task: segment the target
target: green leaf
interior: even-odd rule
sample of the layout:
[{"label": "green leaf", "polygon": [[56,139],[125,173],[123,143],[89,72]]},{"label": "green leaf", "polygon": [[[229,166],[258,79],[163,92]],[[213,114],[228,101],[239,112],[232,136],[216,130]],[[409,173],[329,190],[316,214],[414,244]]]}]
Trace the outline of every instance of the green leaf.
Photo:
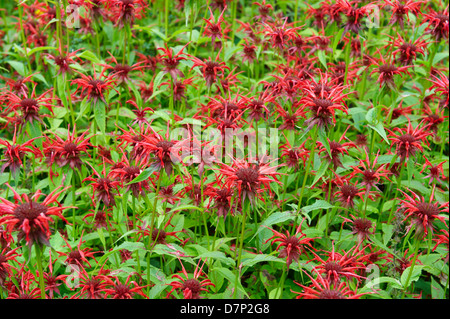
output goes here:
[{"label": "green leaf", "polygon": [[313,182],[312,181],[312,185],[315,185],[319,180],[327,171],[328,167],[330,163],[331,162],[326,161],[322,161],[320,166],[315,176],[315,178]]},{"label": "green leaf", "polygon": [[94,114],[95,120],[101,132],[104,134],[106,133],[106,108],[105,104],[101,101],[97,101],[99,102],[94,105]]},{"label": "green leaf", "polygon": [[152,174],[152,173],[156,171],[156,167],[152,166],[150,166],[141,172],[138,176],[128,183],[125,186],[141,182],[149,178]]},{"label": "green leaf", "polygon": [[11,65],[21,76],[25,76],[25,67],[23,63],[22,62],[14,61],[7,61],[7,63]]},{"label": "green leaf", "polygon": [[401,282],[398,280],[394,278],[388,277],[377,277],[366,283],[366,285],[361,289],[370,289],[374,287],[375,286],[377,286],[382,283],[389,283],[391,284],[393,288],[400,289],[402,289],[403,288]]},{"label": "green leaf", "polygon": [[383,124],[380,122],[379,121],[376,125],[368,124],[369,127],[373,129],[385,140],[388,145],[390,145],[390,143],[387,137]]},{"label": "green leaf", "polygon": [[319,50],[318,53],[318,58],[321,63],[324,67],[325,69],[329,69],[328,68],[326,60],[326,56],[323,50]]},{"label": "green leaf", "polygon": [[55,50],[56,48],[57,47],[45,46],[41,46],[43,47],[38,47],[31,49],[28,53],[29,57],[30,56],[37,52],[45,50]]},{"label": "green leaf", "polygon": [[170,212],[172,212],[184,210],[188,211],[191,210],[195,210],[202,211],[202,208],[197,207],[199,206],[189,205],[181,205],[172,209]]},{"label": "green leaf", "polygon": [[290,211],[286,211],[284,212],[277,212],[273,213],[264,220],[261,224],[261,226],[270,226],[276,224],[278,224],[294,218],[292,217],[294,217]]},{"label": "green leaf", "polygon": [[330,158],[332,158],[332,154],[331,153],[329,141],[327,137],[326,132],[324,127],[320,127],[318,131],[318,137],[319,141],[323,144],[326,149],[328,154]]},{"label": "green leaf", "polygon": [[100,63],[100,59],[92,52],[88,50],[86,50],[76,55],[78,56],[78,57],[86,59],[95,63]]},{"label": "green leaf", "polygon": [[408,183],[411,183],[414,169],[414,162],[412,158],[410,158],[407,162],[407,169]]},{"label": "green leaf", "polygon": [[237,287],[235,287],[236,277],[235,275],[230,269],[221,267],[216,267],[209,271],[212,272],[217,272],[220,274],[230,282],[231,287],[237,289],[243,293],[248,297],[249,297],[246,291],[242,286],[239,279],[238,282]]},{"label": "green leaf", "polygon": [[333,208],[334,206],[328,202],[324,200],[316,200],[316,201],[314,204],[307,206],[301,208],[303,212],[307,213],[314,210],[322,209],[326,209]]},{"label": "green leaf", "polygon": [[443,288],[441,286],[434,278],[435,277],[431,277],[431,291],[432,299],[445,299],[445,292]]},{"label": "green leaf", "polygon": [[284,263],[285,261],[275,256],[266,254],[259,254],[257,255],[249,254],[246,256],[251,256],[251,258],[244,259],[244,257],[243,256],[242,266],[245,267],[251,267],[258,263],[263,262],[277,262]]},{"label": "green leaf", "polygon": [[220,261],[230,266],[234,267],[235,265],[235,261],[231,258],[226,256],[223,252],[219,251],[207,251],[209,252],[205,252],[196,257],[197,258],[199,258],[203,260],[212,258]]},{"label": "green leaf", "polygon": [[117,250],[121,250],[125,249],[130,251],[132,252],[136,250],[145,250],[145,247],[143,242],[124,242],[116,248],[114,249]]},{"label": "green leaf", "polygon": [[409,287],[411,283],[416,281],[420,278],[422,271],[424,267],[423,265],[415,265],[414,267],[408,283],[406,282],[408,279],[409,274],[411,270],[411,266],[405,269],[402,274],[400,280],[402,285],[405,289]]},{"label": "green leaf", "polygon": [[107,248],[106,247],[106,243],[105,238],[103,231],[103,229],[102,228],[98,228],[97,232],[98,234],[98,236],[103,245],[103,247]]}]

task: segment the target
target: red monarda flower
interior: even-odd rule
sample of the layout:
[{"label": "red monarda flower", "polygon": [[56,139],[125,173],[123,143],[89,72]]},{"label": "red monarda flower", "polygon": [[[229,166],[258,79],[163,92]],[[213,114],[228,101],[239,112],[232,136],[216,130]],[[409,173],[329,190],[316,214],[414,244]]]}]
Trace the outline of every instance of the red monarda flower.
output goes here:
[{"label": "red monarda flower", "polygon": [[411,157],[415,157],[417,151],[423,151],[422,142],[428,143],[426,139],[428,136],[434,134],[428,130],[428,125],[421,127],[420,126],[423,121],[415,128],[413,128],[411,123],[409,120],[407,128],[400,128],[396,127],[391,130],[387,129],[389,133],[388,137],[392,142],[391,147],[394,146],[396,147],[396,153],[402,163],[409,159]]},{"label": "red monarda flower", "polygon": [[[354,201],[358,196],[362,201],[367,191],[365,188],[361,189],[357,187],[357,183],[353,184],[349,182],[346,183],[345,183],[339,187],[339,191],[335,193],[336,198],[337,196],[337,201],[339,201],[343,207],[348,208],[353,208],[354,206]],[[373,200],[369,192],[368,198],[367,200],[371,199],[372,200]]]},{"label": "red monarda flower", "polygon": [[396,86],[394,80],[395,75],[401,75],[406,72],[411,78],[411,74],[407,70],[413,66],[411,65],[398,67],[391,63],[386,61],[380,52],[380,60],[378,61],[371,59],[373,64],[377,66],[370,74],[371,75],[378,73],[379,75],[377,80],[380,85],[380,89],[384,85],[394,90]]},{"label": "red monarda flower", "polygon": [[[294,283],[303,288],[303,292],[290,291],[298,295],[295,299],[358,299],[362,296],[371,293],[362,293],[358,294],[356,290],[352,291],[347,284],[343,281],[336,285],[323,278],[319,273],[315,279],[307,273],[305,272],[312,282],[311,286],[306,286],[294,281]],[[319,272],[316,270],[317,274]]]},{"label": "red monarda flower", "polygon": [[0,139],[0,145],[6,146],[6,148],[0,161],[4,163],[0,168],[0,172],[3,173],[7,166],[14,177],[20,168],[23,164],[23,161],[27,153],[36,157],[41,155],[41,151],[37,148],[35,148],[32,144],[36,138],[31,139],[26,142],[21,144],[17,144],[17,137],[15,132],[13,137],[12,144],[6,140]]},{"label": "red monarda flower", "polygon": [[150,285],[143,286],[139,286],[136,282],[130,280],[132,276],[131,273],[126,279],[123,284],[116,275],[113,280],[107,276],[106,279],[111,287],[109,287],[103,290],[105,293],[105,298],[112,296],[113,299],[133,299],[136,294],[141,295],[144,299],[148,299],[148,297],[142,290]]},{"label": "red monarda flower", "polygon": [[123,64],[118,62],[116,58],[109,52],[108,52],[111,58],[107,61],[111,61],[114,65],[104,64],[99,64],[99,65],[104,67],[104,68],[112,70],[111,75],[112,75],[118,80],[117,83],[119,84],[123,83],[127,83],[130,79],[130,73],[134,71],[140,71],[142,76],[143,75],[143,71],[141,70],[145,68],[146,67],[142,64],[145,62],[138,62],[132,65]]},{"label": "red monarda flower", "polygon": [[104,103],[107,104],[105,97],[106,93],[112,88],[115,90],[114,85],[115,87],[116,82],[114,78],[114,74],[110,74],[107,76],[104,75],[107,69],[108,68],[103,69],[100,75],[98,77],[94,67],[94,76],[87,76],[78,72],[77,73],[82,77],[77,79],[72,80],[71,84],[76,84],[77,88],[75,93],[81,89],[80,93],[83,99],[86,95],[86,97],[95,104],[100,100]]},{"label": "red monarda flower", "polygon": [[389,23],[390,25],[398,23],[403,30],[404,26],[404,21],[405,17],[409,22],[409,12],[417,16],[420,12],[420,6],[427,1],[409,0],[404,1],[396,0],[385,0],[382,8],[390,6],[392,11],[392,15]]},{"label": "red monarda flower", "polygon": [[271,42],[273,48],[277,48],[281,51],[283,51],[289,40],[293,40],[297,36],[296,31],[302,27],[287,28],[289,24],[287,22],[287,18],[285,18],[283,23],[284,24],[280,25],[276,22],[272,23],[266,22],[263,23],[264,30],[262,31],[266,38],[269,38]]},{"label": "red monarda flower", "polygon": [[397,60],[399,64],[404,66],[413,65],[419,53],[423,56],[425,55],[424,49],[426,49],[429,43],[425,41],[420,37],[413,42],[405,40],[398,32],[396,37],[389,37],[393,40],[389,43],[396,49],[391,53],[397,56]]},{"label": "red monarda flower", "polygon": [[348,279],[352,278],[356,278],[357,280],[364,279],[364,277],[357,274],[357,271],[365,268],[364,264],[358,260],[364,255],[364,250],[358,250],[352,248],[342,254],[336,253],[333,245],[332,251],[327,253],[328,254],[328,258],[324,260],[318,255],[312,251],[315,256],[314,260],[318,261],[320,264],[314,267],[315,270],[325,278],[325,280],[334,285],[339,285],[343,277]]},{"label": "red monarda flower", "polygon": [[[4,80],[5,82],[6,87],[9,87],[9,91],[10,91],[16,94],[21,97],[26,96],[27,96],[29,90],[26,84],[26,83],[30,82],[31,83],[36,84],[35,82],[30,79],[34,76],[35,76],[35,73],[32,74],[26,77],[19,76],[16,78],[7,78],[1,75],[0,74],[0,78]],[[1,97],[4,93],[2,91],[0,95]]]},{"label": "red monarda flower", "polygon": [[14,261],[17,262],[16,257],[20,255],[16,252],[19,248],[19,247],[12,249],[8,248],[10,247],[6,247],[1,250],[0,251],[0,284],[2,287],[5,281],[11,274],[11,268],[15,268],[9,264],[10,261]]},{"label": "red monarda flower", "polygon": [[219,62],[220,50],[213,62],[210,56],[208,60],[203,61],[195,57],[192,57],[192,61],[194,62],[193,67],[192,65],[191,70],[196,67],[200,67],[204,78],[208,87],[212,86],[212,84],[216,82],[217,77],[223,77],[225,69],[231,70],[230,69],[225,62]]},{"label": "red monarda flower", "polygon": [[243,62],[248,61],[249,64],[253,63],[253,62],[256,58],[256,53],[257,47],[254,45],[248,43],[248,39],[246,38],[244,39],[245,43],[240,44],[243,46],[242,59]]},{"label": "red monarda flower", "polygon": [[309,157],[309,151],[305,147],[306,140],[302,145],[298,147],[292,147],[287,138],[286,143],[281,146],[282,153],[281,158],[285,160],[286,166],[294,169],[294,171],[297,171],[302,163],[305,165],[307,160]]},{"label": "red monarda flower", "polygon": [[263,187],[270,191],[270,183],[276,182],[274,183],[282,184],[277,180],[276,176],[279,175],[276,171],[279,166],[271,166],[267,164],[260,165],[256,164],[252,164],[246,161],[240,161],[233,159],[233,162],[231,166],[223,163],[220,164],[221,168],[219,170],[221,174],[225,177],[225,186],[230,187],[236,187],[238,191],[238,195],[242,204],[247,197],[251,204],[254,205],[254,200],[256,195],[263,191]]},{"label": "red monarda flower", "polygon": [[210,192],[210,197],[209,195],[210,200],[207,206],[207,208],[216,212],[217,216],[223,216],[225,220],[229,212],[231,215],[235,215],[235,211],[239,211],[240,203],[232,203],[233,191],[232,187],[224,187],[223,183],[218,178],[217,182],[219,187],[217,188],[212,188]]},{"label": "red monarda flower", "polygon": [[131,191],[132,195],[137,198],[140,196],[145,196],[145,192],[150,190],[148,180],[145,180],[138,182],[130,184],[133,180],[139,176],[143,170],[143,163],[137,163],[133,166],[125,155],[123,155],[121,161],[115,165],[115,166],[108,174],[108,176],[115,180],[117,179],[121,181],[122,184],[126,191]]},{"label": "red monarda flower", "polygon": [[399,209],[406,215],[405,220],[410,217],[412,218],[411,226],[407,227],[408,231],[415,225],[415,234],[419,237],[426,237],[429,232],[433,233],[434,229],[433,223],[437,220],[444,221],[447,217],[438,214],[445,212],[449,213],[449,202],[445,203],[434,202],[434,192],[435,188],[433,187],[432,193],[428,202],[426,202],[424,197],[417,194],[410,190],[411,196],[400,190],[405,199],[400,199],[401,205]]},{"label": "red monarda flower", "polygon": [[54,54],[48,54],[46,55],[48,59],[52,60],[54,63],[58,68],[58,75],[64,75],[67,73],[71,73],[72,71],[69,64],[73,64],[77,62],[73,58],[76,57],[76,53],[83,49],[79,49],[72,52],[67,52],[67,54],[64,53],[62,48],[60,46],[58,49],[58,54],[52,55]]},{"label": "red monarda flower", "polygon": [[388,176],[390,175],[389,171],[385,168],[386,164],[379,165],[377,164],[379,155],[378,151],[372,163],[370,163],[370,158],[368,154],[366,148],[365,150],[366,156],[365,160],[360,160],[358,166],[351,166],[354,171],[350,174],[351,178],[358,176],[362,179],[361,184],[365,187],[367,192],[373,187],[380,191],[376,185],[379,184],[380,180],[383,178],[390,180]]},{"label": "red monarda flower", "polygon": [[148,4],[143,0],[109,0],[109,3],[112,14],[112,21],[116,23],[121,29],[125,25],[133,26],[132,25],[136,18],[137,19],[142,19],[142,10],[143,12]]},{"label": "red monarda flower", "polygon": [[[62,215],[63,210],[76,207],[63,207],[56,201],[60,194],[67,190],[71,186],[60,189],[61,186],[54,190],[40,203],[36,201],[43,193],[39,189],[34,195],[30,197],[26,194],[19,195],[14,189],[7,184],[14,194],[14,198],[17,203],[13,203],[4,198],[0,198],[0,225],[5,225],[8,233],[11,236],[13,232],[18,231],[18,241],[24,239],[30,248],[35,243],[39,244],[50,245],[49,240],[51,234],[50,227],[51,217],[55,216],[67,222],[67,221]],[[55,207],[51,207],[52,202],[59,205]]]},{"label": "red monarda flower", "polygon": [[21,112],[22,119],[24,123],[28,122],[33,123],[33,121],[37,121],[43,124],[41,117],[46,115],[39,114],[41,106],[45,106],[53,114],[53,105],[51,102],[55,99],[52,97],[45,97],[54,89],[50,89],[38,96],[36,96],[35,91],[36,86],[34,86],[33,90],[31,95],[24,94],[23,98],[11,92],[8,95],[8,111],[15,111],[20,110]]},{"label": "red monarda flower", "polygon": [[[295,234],[291,235],[287,230],[286,235],[273,229],[266,226],[265,227],[269,229],[273,232],[273,236],[266,240],[266,243],[272,239],[272,244],[280,242],[276,248],[277,251],[279,251],[279,258],[286,258],[286,264],[288,270],[291,263],[298,260],[300,256],[305,250],[304,246],[306,245],[312,247],[311,242],[315,238],[303,238],[307,236],[301,231],[301,227],[304,219],[297,228]],[[297,235],[301,232],[300,236]],[[282,246],[283,248],[279,250]]]},{"label": "red monarda flower", "polygon": [[433,88],[436,94],[440,94],[442,95],[442,99],[440,105],[444,108],[449,108],[449,77],[443,74],[442,72],[438,71],[439,78],[438,76],[432,75],[430,76],[434,79],[429,80],[434,84],[430,87],[430,91]]},{"label": "red monarda flower", "polygon": [[183,81],[178,80],[169,82],[165,82],[161,83],[159,87],[160,87],[164,85],[170,86],[169,87],[173,94],[173,97],[174,101],[181,101],[186,98],[186,93],[188,85],[197,88],[197,86],[193,83],[194,77],[193,77],[186,79],[181,80]]},{"label": "red monarda flower", "polygon": [[212,44],[216,43],[215,42],[216,37],[217,38],[221,39],[223,37],[221,24],[224,20],[223,15],[226,9],[226,4],[220,15],[216,22],[214,15],[210,8],[209,7],[210,13],[211,15],[209,19],[203,19],[206,23],[207,24],[205,28],[204,33],[206,36],[211,37]]},{"label": "red monarda flower", "polygon": [[189,43],[182,47],[178,53],[174,54],[172,48],[159,48],[157,49],[165,52],[160,56],[160,60],[164,67],[162,71],[166,73],[169,73],[173,80],[177,80],[177,76],[184,77],[184,75],[182,71],[178,69],[179,62],[183,60],[187,60],[186,55],[183,51],[184,49]]},{"label": "red monarda flower", "polygon": [[369,240],[372,235],[374,235],[376,225],[369,220],[365,218],[362,218],[356,217],[350,214],[351,219],[345,217],[341,217],[344,219],[343,225],[345,223],[350,223],[351,225],[351,234],[356,235],[357,237],[358,245],[358,249],[361,244],[362,244],[364,240]]},{"label": "red monarda flower", "polygon": [[63,237],[64,241],[66,242],[66,246],[69,248],[69,252],[58,252],[59,256],[66,256],[65,263],[69,265],[75,265],[79,267],[84,268],[86,263],[90,268],[91,266],[87,258],[92,258],[95,260],[94,254],[100,252],[94,252],[92,248],[87,247],[83,249],[81,248],[81,244],[86,243],[82,240],[83,236],[82,232],[76,249],[72,248],[68,241]]},{"label": "red monarda flower", "polygon": [[354,33],[358,34],[362,27],[361,24],[363,18],[367,15],[368,7],[364,6],[360,8],[358,7],[359,1],[338,0],[337,2],[338,10],[345,14],[347,18],[344,28],[345,32],[350,31]]},{"label": "red monarda flower", "polygon": [[422,170],[419,172],[422,173],[427,169],[428,169],[429,174],[423,177],[429,179],[429,184],[431,184],[435,181],[439,183],[444,179],[445,179],[443,166],[447,161],[442,162],[438,164],[432,164],[424,155],[425,162],[422,167]]},{"label": "red monarda flower", "polygon": [[[104,299],[108,288],[110,284],[108,277],[103,275],[99,275],[89,274],[84,268],[80,268],[76,267],[74,270],[78,279],[79,279],[79,284],[75,288],[81,288],[74,294],[69,299],[78,299],[83,297],[86,299]],[[70,275],[62,275],[66,278]]]},{"label": "red monarda flower", "polygon": [[309,129],[316,125],[319,127],[327,127],[332,124],[336,124],[335,114],[335,110],[340,110],[347,114],[347,107],[343,99],[350,93],[344,94],[343,91],[346,88],[342,86],[334,86],[328,93],[323,86],[319,92],[315,91],[315,86],[306,86],[304,90],[308,93],[302,100],[306,107],[310,109],[311,115],[305,122]]},{"label": "red monarda flower", "polygon": [[427,23],[428,21],[428,26],[426,32],[434,36],[439,43],[442,39],[449,39],[449,19],[448,4],[446,8],[442,13],[432,11],[430,14],[424,14],[425,17],[422,23]]},{"label": "red monarda flower", "polygon": [[256,20],[261,20],[259,21],[264,22],[268,20],[272,20],[272,18],[270,15],[271,11],[273,10],[273,6],[269,4],[266,3],[266,0],[263,0],[261,3],[257,2],[253,2],[253,4],[258,6],[258,10],[259,14],[253,18]]},{"label": "red monarda flower", "polygon": [[[171,176],[173,169],[173,164],[181,161],[176,145],[178,141],[174,140],[169,140],[169,131],[167,129],[166,138],[164,138],[158,134],[154,134],[150,136],[143,136],[144,140],[142,142],[142,147],[144,148],[145,158],[152,161],[149,165],[159,171],[163,168],[168,176]],[[152,154],[153,158],[151,159],[150,158]]]},{"label": "red monarda flower", "polygon": [[210,286],[215,286],[209,279],[205,279],[201,281],[198,279],[203,273],[203,267],[206,261],[204,261],[202,266],[199,268],[201,262],[201,258],[194,271],[193,276],[189,276],[189,275],[180,259],[182,270],[182,275],[176,274],[172,275],[172,277],[181,280],[179,281],[173,281],[169,284],[172,288],[167,295],[167,297],[171,295],[174,290],[179,289],[181,290],[185,299],[200,299],[200,293],[203,291],[209,291],[203,287]]},{"label": "red monarda flower", "polygon": [[88,140],[93,136],[86,138],[86,135],[90,132],[85,130],[81,135],[76,137],[76,129],[75,126],[71,134],[68,129],[67,138],[65,141],[54,133],[55,139],[48,138],[46,142],[45,141],[46,147],[43,152],[47,155],[47,160],[49,164],[55,162],[58,166],[63,167],[67,165],[72,169],[81,169],[82,162],[81,157],[83,153],[87,154],[88,148],[92,146]]},{"label": "red monarda flower", "polygon": [[[333,165],[333,169],[335,170],[339,167],[343,167],[342,162],[342,157],[344,153],[348,154],[348,148],[352,147],[356,147],[354,143],[352,142],[341,143],[341,139],[339,142],[331,141],[327,138],[330,149],[329,154],[324,144],[320,142],[317,143],[320,147],[318,154],[324,153],[323,158],[331,164]],[[345,132],[343,136],[345,136]]]},{"label": "red monarda flower", "polygon": [[121,183],[120,181],[110,179],[107,175],[105,171],[105,166],[101,175],[94,168],[94,174],[98,177],[96,178],[90,176],[84,179],[82,182],[89,181],[93,182],[91,184],[93,191],[91,195],[92,202],[94,207],[96,206],[99,201],[101,201],[107,206],[115,206],[115,198],[116,194],[114,190],[118,191],[118,188]]}]

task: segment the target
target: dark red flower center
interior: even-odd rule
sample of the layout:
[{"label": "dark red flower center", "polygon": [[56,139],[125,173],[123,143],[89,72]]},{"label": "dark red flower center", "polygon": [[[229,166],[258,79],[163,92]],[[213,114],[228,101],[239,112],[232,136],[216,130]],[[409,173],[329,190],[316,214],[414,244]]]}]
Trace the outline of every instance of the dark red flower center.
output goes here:
[{"label": "dark red flower center", "polygon": [[35,99],[27,98],[25,99],[23,99],[20,103],[20,107],[21,105],[22,110],[28,110],[34,108],[34,109],[39,108],[38,102]]},{"label": "dark red flower center", "polygon": [[183,290],[188,289],[191,291],[193,296],[195,296],[199,294],[200,292],[201,286],[200,282],[196,279],[189,279],[185,281],[183,285]]},{"label": "dark red flower center", "polygon": [[416,207],[417,209],[416,214],[420,216],[427,216],[428,220],[429,221],[430,221],[436,218],[436,217],[440,212],[439,208],[431,203],[423,202],[419,202]]},{"label": "dark red flower center", "polygon": [[372,226],[372,222],[366,219],[360,218],[358,218],[354,220],[353,227],[354,231],[360,234],[363,234],[370,233],[370,229]]},{"label": "dark red flower center", "polygon": [[319,299],[346,299],[345,296],[339,291],[337,290],[323,289],[319,295]]},{"label": "dark red flower center", "polygon": [[75,251],[71,251],[68,255],[68,258],[73,261],[75,261],[82,262],[82,258],[81,253],[77,250],[73,250]]},{"label": "dark red flower center", "polygon": [[30,221],[30,222],[35,220],[37,218],[42,214],[46,214],[48,210],[48,208],[44,205],[31,201],[32,202],[22,204],[18,206],[14,209],[14,215],[19,221],[21,223],[26,219]]},{"label": "dark red flower center", "polygon": [[398,137],[398,138],[401,142],[401,143],[405,144],[407,143],[411,144],[415,142],[416,140],[416,139],[413,135],[409,134],[404,134]]},{"label": "dark red flower center", "polygon": [[381,73],[390,74],[394,73],[398,68],[394,65],[388,64],[384,64],[380,66],[379,67],[379,72]]},{"label": "dark red flower center", "polygon": [[174,143],[170,141],[159,141],[156,145],[156,147],[160,148],[165,152],[169,152],[171,147],[175,144]]},{"label": "dark red flower center", "polygon": [[252,184],[257,183],[259,178],[259,171],[252,168],[241,168],[237,170],[236,173],[237,178],[245,184]]},{"label": "dark red flower center", "polygon": [[77,152],[78,151],[78,147],[75,143],[71,142],[64,144],[64,151],[68,153],[72,153],[72,154]]}]

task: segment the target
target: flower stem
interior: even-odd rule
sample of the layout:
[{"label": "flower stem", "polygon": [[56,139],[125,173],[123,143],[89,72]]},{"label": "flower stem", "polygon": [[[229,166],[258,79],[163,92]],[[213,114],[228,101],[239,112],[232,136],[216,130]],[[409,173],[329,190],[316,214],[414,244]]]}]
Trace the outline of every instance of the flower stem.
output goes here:
[{"label": "flower stem", "polygon": [[[243,217],[241,226],[241,233],[239,243],[239,247],[237,261],[236,267],[235,282],[235,288],[233,296],[234,300],[236,298],[238,281],[240,272],[239,270],[241,261],[243,246],[244,238],[247,213],[248,209],[244,209],[246,210],[243,210]],[[248,201],[246,201],[247,205],[246,204],[246,208],[248,208]]]},{"label": "flower stem", "polygon": [[41,299],[46,299],[45,290],[43,273],[42,260],[42,256],[41,252],[40,245],[41,244],[37,243],[35,245],[35,250],[37,263],[39,275],[39,284],[41,296]]},{"label": "flower stem", "polygon": [[405,295],[407,287],[408,288],[413,271],[417,260],[418,255],[419,243],[419,239],[416,235],[415,239],[415,243],[414,241],[415,247],[414,254],[413,258],[408,275],[406,281],[403,293],[403,298]]}]

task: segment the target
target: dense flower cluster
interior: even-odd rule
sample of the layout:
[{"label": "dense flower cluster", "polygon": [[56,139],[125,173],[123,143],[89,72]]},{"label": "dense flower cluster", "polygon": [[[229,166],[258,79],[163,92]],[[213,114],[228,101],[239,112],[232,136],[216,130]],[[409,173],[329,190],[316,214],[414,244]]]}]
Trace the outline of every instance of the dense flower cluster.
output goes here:
[{"label": "dense flower cluster", "polygon": [[[449,9],[440,1],[346,1],[195,1],[91,0],[45,1],[14,1],[1,9],[0,110],[0,299],[46,298],[50,299],[267,298],[318,299],[399,298],[448,298],[448,175],[448,117],[449,107],[448,55]],[[381,286],[369,273],[375,268],[383,281]]]}]

